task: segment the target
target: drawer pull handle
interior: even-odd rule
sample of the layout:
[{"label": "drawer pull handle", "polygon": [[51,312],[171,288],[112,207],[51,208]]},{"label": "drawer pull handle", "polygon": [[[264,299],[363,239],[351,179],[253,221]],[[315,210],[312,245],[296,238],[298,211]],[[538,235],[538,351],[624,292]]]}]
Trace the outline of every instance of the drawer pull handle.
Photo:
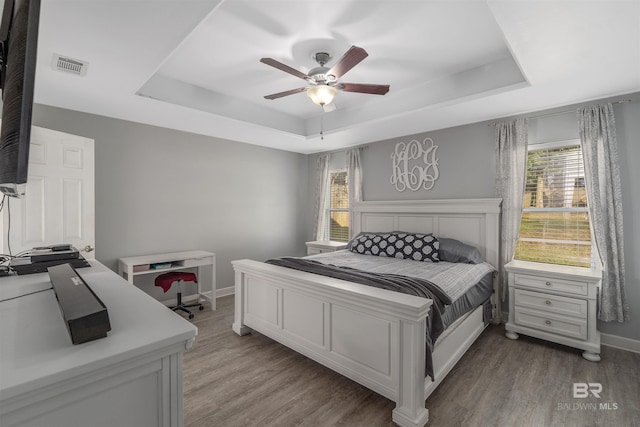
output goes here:
[{"label": "drawer pull handle", "polygon": [[546,286],[551,286],[551,282],[548,281],[544,284],[546,284]]},{"label": "drawer pull handle", "polygon": [[551,305],[551,301],[547,300],[545,302],[546,305]]},{"label": "drawer pull handle", "polygon": [[545,324],[550,325],[551,325],[551,321],[549,320],[545,320]]}]

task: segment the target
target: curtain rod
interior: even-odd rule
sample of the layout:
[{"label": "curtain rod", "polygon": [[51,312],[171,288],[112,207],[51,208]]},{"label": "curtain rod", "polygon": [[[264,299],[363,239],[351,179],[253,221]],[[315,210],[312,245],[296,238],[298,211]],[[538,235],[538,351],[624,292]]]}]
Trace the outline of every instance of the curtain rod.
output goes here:
[{"label": "curtain rod", "polygon": [[[578,108],[572,108],[574,109],[569,109],[555,112],[547,113],[525,117],[525,118],[529,119],[533,119],[553,116],[565,114],[573,112],[576,112]],[[618,101],[610,102],[613,104],[621,104],[628,103],[634,101],[631,99],[624,99]],[[492,126],[497,124],[500,122],[495,121],[488,123],[488,126]]]},{"label": "curtain rod", "polygon": [[352,149],[356,149],[358,148],[362,150],[368,149],[369,145],[370,144],[365,144],[361,145],[358,145],[330,151],[326,151],[314,153],[312,154],[334,154],[342,152],[345,152]]}]

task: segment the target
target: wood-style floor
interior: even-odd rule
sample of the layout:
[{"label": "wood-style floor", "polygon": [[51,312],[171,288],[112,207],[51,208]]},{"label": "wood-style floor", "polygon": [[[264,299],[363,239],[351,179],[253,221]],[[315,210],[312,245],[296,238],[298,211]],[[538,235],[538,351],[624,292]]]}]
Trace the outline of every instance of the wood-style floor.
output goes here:
[{"label": "wood-style floor", "polygon": [[[602,346],[602,362],[594,363],[584,360],[578,350],[523,336],[516,342],[505,338],[503,326],[490,326],[473,345],[458,364],[426,402],[430,417],[429,426],[640,426],[640,354]],[[194,322],[199,330],[194,346],[184,354],[184,409],[185,427],[252,426],[392,426],[391,413],[395,403],[263,336],[257,335],[237,336],[231,329],[233,318],[233,295],[218,299],[216,311],[197,312]],[[601,398],[573,398],[573,383],[602,383]]]}]

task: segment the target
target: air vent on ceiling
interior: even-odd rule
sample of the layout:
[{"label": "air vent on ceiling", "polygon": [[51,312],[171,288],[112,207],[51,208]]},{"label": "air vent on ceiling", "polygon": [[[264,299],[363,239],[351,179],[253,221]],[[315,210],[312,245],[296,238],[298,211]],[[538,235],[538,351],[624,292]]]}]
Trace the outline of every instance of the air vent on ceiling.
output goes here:
[{"label": "air vent on ceiling", "polygon": [[82,76],[86,75],[87,70],[89,63],[83,61],[60,55],[54,53],[53,58],[53,68],[59,71],[62,71]]}]

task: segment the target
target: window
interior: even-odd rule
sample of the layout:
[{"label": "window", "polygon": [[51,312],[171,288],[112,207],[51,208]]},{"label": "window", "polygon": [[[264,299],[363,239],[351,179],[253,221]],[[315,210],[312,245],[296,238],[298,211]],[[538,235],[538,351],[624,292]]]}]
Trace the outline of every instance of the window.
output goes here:
[{"label": "window", "polygon": [[586,267],[591,267],[591,236],[584,176],[584,165],[579,140],[555,143],[531,145],[528,152],[522,219],[514,259]]},{"label": "window", "polygon": [[330,184],[328,189],[329,193],[329,208],[327,213],[328,217],[326,235],[329,240],[346,242],[349,238],[349,207],[348,186],[347,171],[331,171],[329,176]]}]

